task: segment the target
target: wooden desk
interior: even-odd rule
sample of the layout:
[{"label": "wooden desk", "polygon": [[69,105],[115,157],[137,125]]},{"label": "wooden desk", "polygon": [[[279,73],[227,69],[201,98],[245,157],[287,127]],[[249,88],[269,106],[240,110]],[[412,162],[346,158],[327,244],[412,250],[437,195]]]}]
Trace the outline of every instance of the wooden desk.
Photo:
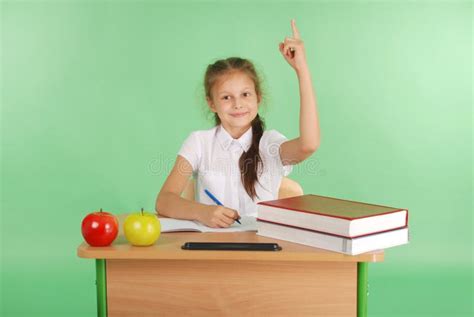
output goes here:
[{"label": "wooden desk", "polygon": [[[98,316],[310,316],[367,316],[367,286],[368,263],[383,261],[384,253],[380,251],[354,256],[350,256],[293,243],[259,236],[252,232],[224,233],[206,233],[180,232],[182,233],[163,233],[155,245],[148,247],[136,247],[129,245],[122,235],[110,247],[91,247],[84,242],[76,249],[79,257],[96,259]],[[240,242],[276,242],[283,247],[283,251],[196,251],[182,250],[180,246],[189,241]]]}]

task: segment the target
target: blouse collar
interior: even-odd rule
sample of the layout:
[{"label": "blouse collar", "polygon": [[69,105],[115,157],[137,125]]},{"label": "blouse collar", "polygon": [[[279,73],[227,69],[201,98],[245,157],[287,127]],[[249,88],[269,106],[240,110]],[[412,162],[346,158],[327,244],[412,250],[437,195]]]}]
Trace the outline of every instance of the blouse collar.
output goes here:
[{"label": "blouse collar", "polygon": [[247,152],[251,145],[253,133],[252,132],[252,127],[249,128],[240,138],[236,139],[233,138],[222,125],[221,123],[217,128],[217,137],[224,149],[224,150],[228,150],[233,141],[237,142],[245,152]]}]

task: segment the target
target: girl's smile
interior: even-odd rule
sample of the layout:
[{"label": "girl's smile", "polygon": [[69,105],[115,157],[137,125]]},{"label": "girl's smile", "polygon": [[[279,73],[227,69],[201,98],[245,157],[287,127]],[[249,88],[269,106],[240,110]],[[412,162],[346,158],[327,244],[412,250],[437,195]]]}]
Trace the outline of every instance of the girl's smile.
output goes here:
[{"label": "girl's smile", "polygon": [[244,116],[250,113],[248,112],[241,112],[243,113],[239,113],[231,114],[231,116],[239,118]]}]

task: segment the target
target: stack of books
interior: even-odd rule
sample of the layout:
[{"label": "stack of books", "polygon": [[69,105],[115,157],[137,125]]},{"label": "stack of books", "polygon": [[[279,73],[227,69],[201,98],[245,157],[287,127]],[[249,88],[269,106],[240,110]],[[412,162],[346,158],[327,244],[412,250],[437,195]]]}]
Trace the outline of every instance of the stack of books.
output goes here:
[{"label": "stack of books", "polygon": [[257,235],[274,238],[351,255],[355,255],[376,250],[384,249],[409,243],[408,220],[408,210],[322,196],[309,194],[282,199],[257,203]]}]

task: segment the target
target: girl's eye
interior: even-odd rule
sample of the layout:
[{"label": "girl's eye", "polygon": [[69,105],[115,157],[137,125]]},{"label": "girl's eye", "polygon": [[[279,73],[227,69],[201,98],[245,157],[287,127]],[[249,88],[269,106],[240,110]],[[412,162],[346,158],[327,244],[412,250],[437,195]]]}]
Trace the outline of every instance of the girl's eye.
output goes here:
[{"label": "girl's eye", "polygon": [[[244,95],[249,96],[252,94],[248,92],[245,92]],[[222,98],[222,99],[227,100],[229,100],[226,98],[230,96],[225,96],[223,97]]]}]

